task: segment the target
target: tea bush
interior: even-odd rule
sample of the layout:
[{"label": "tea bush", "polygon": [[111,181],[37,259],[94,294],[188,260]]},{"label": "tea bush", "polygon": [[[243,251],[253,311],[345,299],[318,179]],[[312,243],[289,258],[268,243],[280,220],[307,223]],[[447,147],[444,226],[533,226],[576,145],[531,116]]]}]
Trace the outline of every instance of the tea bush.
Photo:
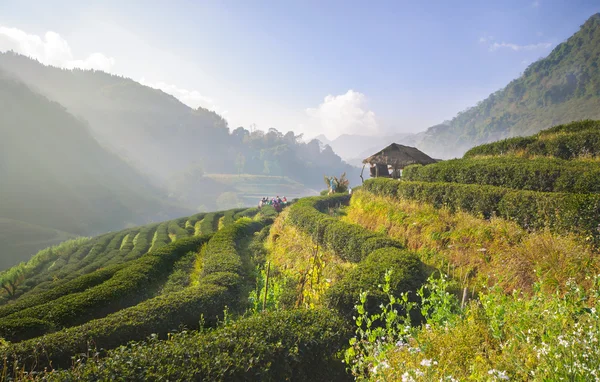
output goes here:
[{"label": "tea bush", "polygon": [[207,213],[204,217],[200,224],[200,232],[203,234],[211,234],[218,230],[217,229],[218,222],[220,218],[223,214],[219,212],[213,212],[211,213]]},{"label": "tea bush", "polygon": [[335,356],[350,336],[349,327],[338,317],[328,310],[291,310],[263,313],[240,319],[210,332],[184,332],[171,335],[168,340],[162,341],[154,337],[144,342],[132,343],[109,352],[107,357],[77,363],[70,370],[49,373],[44,376],[48,381],[110,380],[117,376],[123,380],[138,381],[155,380],[268,381],[294,380],[299,381],[318,381],[349,380],[340,359]]},{"label": "tea bush", "polygon": [[[154,333],[163,338],[170,332],[186,327],[191,328],[198,328],[201,313],[204,318],[204,325],[214,326],[223,309],[232,299],[231,293],[224,287],[215,284],[220,281],[215,278],[213,282],[202,283],[195,287],[187,288],[181,291],[154,297],[134,306],[124,309],[100,319],[93,320],[79,326],[73,327],[15,344],[0,350],[0,358],[6,358],[8,365],[17,365],[31,371],[42,370],[46,367],[62,368],[69,367],[72,363],[72,357],[87,353],[91,346],[98,350],[114,348],[133,340],[142,340]],[[220,275],[225,281],[229,275]],[[36,324],[33,320],[29,325]]]},{"label": "tea bush", "polygon": [[464,158],[492,155],[496,156],[501,155],[544,156],[552,156],[564,159],[572,159],[580,157],[596,157],[600,155],[600,121],[586,120],[557,126],[540,132],[536,135],[529,137],[517,137],[478,146],[471,149],[465,153]]},{"label": "tea bush", "polygon": [[[195,250],[208,240],[209,236],[183,239],[147,254],[136,260],[131,261],[126,267],[117,271],[113,277],[103,283],[92,287],[82,292],[63,296],[55,300],[36,306],[24,309],[7,316],[5,319],[35,318],[53,323],[56,327],[65,327],[77,325],[138,303],[147,297],[150,292],[166,279],[175,261],[190,251]],[[24,328],[18,333],[23,338],[29,338],[33,335]]]},{"label": "tea bush", "polygon": [[548,228],[555,232],[572,232],[582,235],[595,242],[600,241],[600,195],[590,194],[546,193],[541,192],[513,190],[501,187],[450,183],[438,183],[403,181],[379,178],[366,181],[363,189],[378,195],[417,200],[423,202],[429,203],[438,208],[446,207],[453,211],[463,210],[487,218],[496,216],[515,221],[523,227],[530,230],[535,229]]},{"label": "tea bush", "polygon": [[[0,318],[27,308],[43,304],[69,294],[80,292],[97,285],[109,279],[124,266],[122,265],[115,265],[84,275],[78,277],[72,280],[48,290],[39,293],[26,295],[22,297],[13,303],[0,306]],[[3,337],[1,333],[0,337]]]},{"label": "tea bush", "polygon": [[431,182],[445,182],[499,186],[516,189],[549,192],[596,193],[600,192],[600,166],[592,162],[570,161],[548,158],[540,158],[530,159],[510,157],[501,157],[497,158],[459,159],[440,162],[426,166],[414,165],[407,167],[403,172],[403,180]]},{"label": "tea bush", "polygon": [[370,312],[375,312],[379,306],[387,301],[388,295],[380,290],[374,290],[375,286],[384,284],[386,271],[393,270],[390,282],[391,293],[398,295],[407,292],[412,293],[411,299],[416,296],[416,292],[426,279],[425,270],[422,263],[414,253],[392,247],[378,249],[372,252],[355,268],[351,270],[338,282],[327,291],[327,301],[329,306],[336,309],[345,317],[350,318],[354,313],[354,307],[362,291],[371,290],[365,304],[365,309]]},{"label": "tea bush", "polygon": [[358,225],[352,224],[339,220],[321,212],[343,203],[348,203],[349,195],[317,197],[305,198],[291,206],[288,218],[291,223],[312,237],[314,241],[332,250],[345,261],[358,262],[371,252],[379,248],[390,247],[402,248],[402,244],[383,235],[374,233]]},{"label": "tea bush", "polygon": [[[99,319],[90,321],[82,325],[12,345],[4,355],[19,364],[42,369],[51,361],[54,366],[67,366],[71,356],[86,352],[88,341],[92,341],[99,348],[110,349],[132,340],[141,340],[153,333],[163,335],[180,327],[197,328],[200,315],[204,317],[205,325],[213,326],[217,317],[227,305],[235,311],[242,311],[246,305],[240,293],[244,280],[243,260],[238,249],[242,241],[261,229],[264,224],[243,217],[238,222],[219,231],[209,240],[207,236],[193,239],[182,239],[164,248],[170,248],[179,244],[189,242],[197,243],[193,248],[197,249],[201,244],[206,243],[201,253],[203,265],[199,281],[192,286],[179,291],[163,294]],[[43,354],[42,360],[35,355]]]}]

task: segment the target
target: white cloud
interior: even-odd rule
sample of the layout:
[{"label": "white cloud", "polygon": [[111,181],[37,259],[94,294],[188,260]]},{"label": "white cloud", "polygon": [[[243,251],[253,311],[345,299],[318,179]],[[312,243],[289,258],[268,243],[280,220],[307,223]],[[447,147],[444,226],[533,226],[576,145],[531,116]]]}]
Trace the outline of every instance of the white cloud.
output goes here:
[{"label": "white cloud", "polygon": [[506,42],[498,43],[497,42],[490,45],[489,50],[494,51],[501,49],[509,49],[515,51],[531,51],[541,49],[546,49],[551,47],[553,43],[541,43],[524,45],[520,45],[512,43],[504,43]]},{"label": "white cloud", "polygon": [[479,43],[483,43],[490,42],[494,40],[494,38],[493,36],[485,35],[479,38]]},{"label": "white cloud", "polygon": [[143,77],[139,82],[143,85],[162,90],[163,91],[174,96],[182,102],[190,107],[195,109],[200,106],[207,109],[215,111],[224,116],[227,114],[227,110],[222,110],[217,106],[212,98],[202,95],[198,90],[190,90],[178,87],[172,84],[168,84],[164,82],[149,82]]},{"label": "white cloud", "polygon": [[[0,52],[13,51],[35,59],[46,65],[50,65],[62,68],[71,69],[75,68],[100,70],[111,73],[115,63],[115,59],[98,52],[93,53],[83,59],[75,58],[68,42],[56,32],[50,31],[46,32],[43,37],[33,34],[29,34],[19,29],[0,25]],[[186,89],[162,82],[150,82],[142,78],[141,83],[147,86],[159,89],[178,98],[183,103],[193,108],[200,106],[216,111],[223,115],[228,113],[224,110],[219,110],[212,99],[203,95],[199,91]]]},{"label": "white cloud", "polygon": [[374,112],[367,108],[367,99],[365,95],[359,92],[353,90],[349,90],[344,94],[335,96],[331,95],[326,96],[321,104],[315,108],[307,108],[306,113],[310,120],[308,124],[312,133],[319,134],[324,134],[328,139],[333,139],[342,134],[352,134],[371,135],[379,133],[379,127]]},{"label": "white cloud", "polygon": [[76,68],[101,70],[110,72],[115,63],[115,58],[108,57],[101,53],[93,53],[84,59],[75,59],[68,42],[57,33],[50,30],[44,34],[43,38],[37,35],[27,33],[19,29],[0,26],[0,53],[11,50],[38,60],[42,63],[48,65],[71,69]]}]

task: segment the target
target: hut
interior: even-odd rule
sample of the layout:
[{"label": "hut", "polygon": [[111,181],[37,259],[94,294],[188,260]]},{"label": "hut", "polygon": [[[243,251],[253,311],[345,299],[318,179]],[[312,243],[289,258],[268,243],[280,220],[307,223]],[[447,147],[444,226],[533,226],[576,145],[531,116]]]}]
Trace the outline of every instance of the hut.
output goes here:
[{"label": "hut", "polygon": [[[371,156],[363,160],[363,172],[366,165],[370,164],[370,173],[371,177],[383,177],[400,178],[402,169],[411,164],[420,164],[424,165],[438,162],[416,148],[395,143],[392,144]],[[361,176],[362,179],[362,171]]]}]

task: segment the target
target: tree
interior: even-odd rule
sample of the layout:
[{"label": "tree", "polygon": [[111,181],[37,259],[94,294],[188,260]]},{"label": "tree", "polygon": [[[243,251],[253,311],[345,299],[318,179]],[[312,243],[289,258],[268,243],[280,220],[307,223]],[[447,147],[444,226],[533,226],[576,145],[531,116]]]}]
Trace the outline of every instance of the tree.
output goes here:
[{"label": "tree", "polygon": [[246,161],[245,157],[242,153],[238,153],[237,157],[235,162],[238,173],[238,175],[242,174],[244,171]]}]

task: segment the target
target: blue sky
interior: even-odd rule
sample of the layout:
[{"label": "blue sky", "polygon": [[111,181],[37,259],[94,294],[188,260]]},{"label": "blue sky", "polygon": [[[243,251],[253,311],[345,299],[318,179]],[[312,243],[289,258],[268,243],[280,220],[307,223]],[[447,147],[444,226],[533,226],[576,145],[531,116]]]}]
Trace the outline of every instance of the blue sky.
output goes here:
[{"label": "blue sky", "polygon": [[221,112],[233,127],[254,124],[263,129],[274,127],[283,131],[292,130],[311,136],[324,132],[330,139],[341,133],[381,134],[391,132],[416,132],[447,119],[502,87],[522,72],[529,63],[548,54],[551,49],[577,31],[587,18],[600,10],[600,1],[559,0],[487,1],[249,1],[52,1],[0,0],[0,50],[10,47],[31,55],[45,55],[41,61],[67,67],[94,67],[121,74],[171,93],[193,106],[201,105]]}]

